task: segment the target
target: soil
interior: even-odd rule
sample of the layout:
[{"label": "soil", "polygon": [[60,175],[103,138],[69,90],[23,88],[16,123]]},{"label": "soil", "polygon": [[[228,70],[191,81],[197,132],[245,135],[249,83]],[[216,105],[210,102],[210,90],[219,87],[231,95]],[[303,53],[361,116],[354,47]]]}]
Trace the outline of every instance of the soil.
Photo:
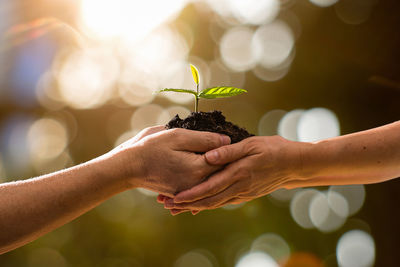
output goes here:
[{"label": "soil", "polygon": [[189,116],[182,120],[177,114],[172,120],[170,120],[166,126],[167,129],[177,128],[181,128],[193,130],[214,132],[227,135],[231,138],[231,144],[239,142],[244,139],[255,135],[248,132],[247,130],[227,121],[226,120],[221,111],[213,111],[211,112],[192,112]]}]

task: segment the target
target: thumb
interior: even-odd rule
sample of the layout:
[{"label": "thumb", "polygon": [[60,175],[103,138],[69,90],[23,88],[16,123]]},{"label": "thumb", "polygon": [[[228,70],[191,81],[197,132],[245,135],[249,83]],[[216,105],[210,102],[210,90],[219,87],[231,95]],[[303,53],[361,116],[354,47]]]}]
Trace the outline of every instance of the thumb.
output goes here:
[{"label": "thumb", "polygon": [[223,165],[231,162],[236,161],[242,158],[247,155],[245,148],[245,142],[241,142],[230,145],[223,146],[213,150],[209,151],[205,154],[205,157],[208,163],[212,165]]}]

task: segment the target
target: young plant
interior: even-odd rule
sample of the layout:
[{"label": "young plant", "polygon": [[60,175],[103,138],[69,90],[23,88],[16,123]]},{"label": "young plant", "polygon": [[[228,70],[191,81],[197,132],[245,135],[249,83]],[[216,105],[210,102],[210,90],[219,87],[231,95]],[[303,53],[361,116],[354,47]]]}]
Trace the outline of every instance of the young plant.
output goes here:
[{"label": "young plant", "polygon": [[170,92],[187,93],[191,94],[195,96],[195,112],[198,112],[198,104],[200,98],[209,99],[222,98],[234,96],[247,92],[246,90],[229,86],[225,86],[215,87],[208,88],[201,91],[199,90],[200,84],[200,78],[199,73],[197,69],[194,65],[190,64],[190,66],[193,78],[196,85],[196,91],[187,89],[176,89],[166,88],[157,92]]}]

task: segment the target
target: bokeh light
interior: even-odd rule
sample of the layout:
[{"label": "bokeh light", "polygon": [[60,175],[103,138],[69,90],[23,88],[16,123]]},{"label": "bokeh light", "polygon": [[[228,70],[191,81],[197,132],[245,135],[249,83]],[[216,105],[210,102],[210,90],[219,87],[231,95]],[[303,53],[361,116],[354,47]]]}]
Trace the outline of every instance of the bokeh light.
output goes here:
[{"label": "bokeh light", "polygon": [[163,125],[171,119],[169,115],[165,110],[165,109],[158,105],[154,104],[150,104],[150,105],[143,106],[137,109],[132,116],[131,121],[131,123],[132,129],[138,132],[145,128],[150,127],[156,125]]},{"label": "bokeh light", "polygon": [[58,80],[60,87],[60,92],[63,99],[68,105],[74,108],[83,109],[98,107],[110,99],[112,88],[117,80],[119,72],[119,65],[114,54],[104,47],[98,47],[76,51],[71,53],[61,67],[58,76]]},{"label": "bokeh light", "polygon": [[67,145],[68,139],[67,131],[64,125],[58,121],[50,118],[44,118],[36,121],[32,124],[28,132],[28,139],[30,154],[32,160],[37,159],[44,160],[54,158],[58,156],[63,152]]},{"label": "bokeh light", "polygon": [[114,143],[114,147],[117,147],[127,141],[132,138],[137,134],[138,134],[140,130],[136,129],[137,130],[130,130],[123,133],[116,139]]},{"label": "bokeh light", "polygon": [[[187,60],[189,50],[189,46],[187,42],[178,31],[175,30],[170,27],[164,26],[158,28],[149,35],[134,46],[125,43],[119,44],[118,48],[124,69],[134,76],[142,76],[145,74],[148,79],[153,79],[158,82],[163,82],[168,81],[170,78],[177,79],[176,77],[171,77],[170,68],[173,63],[180,63]],[[162,86],[170,87],[162,83]]]},{"label": "bokeh light", "polygon": [[211,260],[207,254],[200,251],[194,250],[196,251],[191,251],[183,255],[175,262],[174,267],[184,267],[188,266],[197,267],[213,267],[214,265]]},{"label": "bokeh light", "polygon": [[268,196],[273,199],[283,202],[287,202],[291,201],[291,200],[297,192],[301,190],[302,189],[295,188],[297,189],[292,189],[288,190],[283,188],[276,190],[270,194]]},{"label": "bokeh light", "polygon": [[231,84],[230,74],[228,69],[220,62],[220,61],[216,60],[212,62],[211,62],[209,66],[211,75],[210,80],[210,86],[216,85],[220,85],[222,86],[226,85]]},{"label": "bokeh light", "polygon": [[237,28],[232,28],[227,31],[222,38],[220,44],[220,51],[222,59],[225,65],[229,68],[234,71],[246,71],[252,69],[256,64],[260,57],[262,52],[261,45],[257,42],[253,42],[254,31],[250,28],[244,27],[235,27]]},{"label": "bokeh light", "polygon": [[252,252],[245,255],[239,260],[235,266],[236,267],[277,267],[279,266],[275,260],[272,257],[265,253],[261,252]]},{"label": "bokeh light", "polygon": [[[163,88],[184,88],[194,90],[195,88],[191,72],[189,67],[189,62],[185,61],[180,62],[172,63],[165,72],[165,75],[163,79]],[[168,92],[160,95],[175,103],[182,104],[194,103],[194,97],[192,94],[188,94],[172,92]]]},{"label": "bokeh light", "polygon": [[298,135],[297,128],[298,130],[298,124],[302,115],[303,115],[304,111],[305,110],[298,109],[300,110],[294,110],[287,113],[280,121],[278,127],[278,134],[286,139],[294,141],[298,141],[299,140]]},{"label": "bokeh light", "polygon": [[250,24],[263,24],[268,23],[275,19],[279,12],[280,8],[280,4],[279,0],[234,0],[229,2],[232,4],[230,6],[233,14],[241,23],[245,24],[249,23]]},{"label": "bokeh light", "polygon": [[353,230],[346,233],[339,239],[336,250],[337,258],[338,263],[340,267],[350,267],[373,266],[375,259],[375,244],[374,240],[371,235],[363,231],[357,230]]},{"label": "bokeh light", "polygon": [[309,210],[309,214],[311,221],[315,227],[319,230],[323,232],[331,232],[336,230],[343,226],[346,220],[349,212],[348,204],[346,199],[338,193],[333,191],[328,193],[321,193],[314,196],[311,201]]},{"label": "bokeh light", "polygon": [[366,195],[365,186],[363,185],[344,185],[342,186],[331,186],[329,189],[330,192],[336,192],[346,198],[349,208],[349,215],[353,215],[357,213],[362,207],[364,203]]},{"label": "bokeh light", "polygon": [[309,211],[310,205],[313,199],[317,196],[321,194],[318,190],[312,189],[305,189],[296,193],[292,199],[290,205],[290,212],[295,222],[302,227],[306,229],[310,229],[314,228],[314,224],[311,220]]},{"label": "bokeh light", "polygon": [[338,0],[308,0],[312,3],[318,6],[322,7],[326,7],[331,6],[338,2]]},{"label": "bokeh light", "polygon": [[338,17],[344,22],[348,24],[357,25],[362,23],[368,20],[368,19],[372,13],[374,5],[377,3],[377,0],[340,0],[335,6],[335,11]]},{"label": "bokeh light", "polygon": [[120,76],[119,85],[118,83],[119,94],[120,98],[125,102],[133,106],[139,106],[148,104],[152,102],[155,96],[154,93],[154,88],[157,88],[158,84],[154,79],[149,79],[149,77],[145,75],[141,76],[136,74],[140,71],[124,71]]},{"label": "bokeh light", "polygon": [[274,68],[280,65],[290,56],[295,44],[295,38],[293,33],[289,26],[282,20],[277,20],[273,22],[265,25],[264,25],[257,29],[254,35],[253,44],[254,50],[257,51],[261,48],[261,53],[262,55],[259,61],[260,65],[266,68]]},{"label": "bokeh light", "polygon": [[60,110],[66,106],[60,92],[57,87],[57,78],[55,77],[55,73],[51,70],[50,70],[43,73],[37,83],[35,88],[36,96],[37,100],[41,106],[49,110]]},{"label": "bokeh light", "polygon": [[331,110],[324,108],[315,108],[307,111],[302,115],[298,123],[298,132],[299,141],[308,142],[312,142],[334,137],[339,136],[340,134],[340,128],[339,121],[336,115]]},{"label": "bokeh light", "polygon": [[289,73],[291,64],[294,58],[294,53],[292,53],[282,64],[276,67],[272,68],[266,68],[261,65],[258,65],[252,69],[252,71],[255,75],[258,78],[264,81],[270,82],[274,82],[282,79]]},{"label": "bokeh light", "polygon": [[310,253],[302,252],[296,252],[291,255],[289,259],[282,264],[281,263],[281,267],[323,267],[325,266],[321,259],[320,259],[315,255]]},{"label": "bokeh light", "polygon": [[27,135],[28,148],[31,162],[35,170],[39,174],[43,174],[62,169],[72,163],[71,157],[66,150],[68,143],[68,135],[66,127],[60,122],[51,118],[43,118],[36,121],[31,125]]},{"label": "bokeh light", "polygon": [[257,252],[262,252],[266,253],[273,258],[278,262],[282,262],[286,260],[289,256],[291,251],[289,246],[287,242],[280,236],[274,233],[267,233],[261,235],[254,240],[251,246],[251,251],[254,252],[259,251]]},{"label": "bokeh light", "polygon": [[278,126],[281,119],[285,116],[286,112],[287,111],[281,110],[273,110],[264,114],[259,121],[258,126],[258,135],[263,136],[269,136],[276,135],[278,132]]},{"label": "bokeh light", "polygon": [[56,157],[55,158],[45,159],[36,159],[32,160],[31,164],[37,175],[47,174],[50,173],[61,170],[67,167],[71,167],[74,165],[74,161],[71,156],[70,151],[66,150]]},{"label": "bokeh light", "polygon": [[186,0],[172,0],[167,2],[160,0],[151,0],[143,2],[126,0],[82,0],[81,9],[81,28],[89,35],[96,38],[121,38],[126,41],[133,42],[140,40],[161,24],[180,12],[186,3]]}]

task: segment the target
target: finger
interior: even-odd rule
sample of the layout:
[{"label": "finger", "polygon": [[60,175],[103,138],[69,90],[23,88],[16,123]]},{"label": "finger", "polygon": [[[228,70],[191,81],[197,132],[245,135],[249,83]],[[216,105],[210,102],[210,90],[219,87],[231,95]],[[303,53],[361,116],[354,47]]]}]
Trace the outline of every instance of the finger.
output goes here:
[{"label": "finger", "polygon": [[173,146],[175,150],[183,151],[196,152],[206,152],[213,149],[217,148],[221,146],[230,144],[230,139],[228,136],[215,133],[200,131],[189,130],[181,129],[172,129],[170,134],[174,138],[173,142]]},{"label": "finger", "polygon": [[[216,206],[215,208],[218,208],[223,207],[227,205],[234,205],[241,204],[241,203],[249,201],[251,199],[247,199],[235,197],[227,201]],[[191,210],[192,215],[197,215],[202,210]],[[179,209],[173,209],[176,212],[181,210]],[[181,211],[188,211],[185,209]]]},{"label": "finger", "polygon": [[138,141],[142,139],[147,136],[166,130],[165,126],[159,125],[160,126],[155,126],[146,128],[144,129],[135,136],[136,141]]},{"label": "finger", "polygon": [[154,127],[149,127],[144,129],[133,137],[116,147],[115,149],[122,148],[129,146],[152,134],[154,134],[162,131],[165,130],[165,126],[152,126]]},{"label": "finger", "polygon": [[241,184],[237,183],[228,188],[224,191],[216,195],[189,203],[174,203],[170,204],[166,202],[165,207],[169,209],[184,209],[195,210],[214,209],[218,207],[222,204],[226,202],[234,197],[236,197],[239,190],[240,185]]},{"label": "finger", "polygon": [[168,197],[169,196],[161,195],[161,193],[157,199],[157,201],[160,200],[160,202],[158,203],[165,204],[166,201],[171,201],[172,198]]},{"label": "finger", "polygon": [[231,205],[236,205],[241,204],[241,203],[250,201],[252,199],[248,198],[235,197],[226,202],[222,204],[221,203],[221,208],[222,206]]},{"label": "finger", "polygon": [[236,143],[231,145],[223,146],[207,152],[205,155],[206,159],[209,164],[216,165],[222,165],[230,163],[238,160],[246,156],[247,154],[246,150],[245,149],[246,141],[241,141],[243,142]]},{"label": "finger", "polygon": [[164,195],[161,194],[157,196],[157,202],[163,204],[166,200],[168,197]]},{"label": "finger", "polygon": [[186,209],[173,209],[171,210],[170,211],[171,215],[175,216],[182,213],[190,211]]},{"label": "finger", "polygon": [[211,176],[208,180],[200,184],[182,192],[178,193],[173,200],[168,202],[181,203],[188,202],[192,202],[214,195],[219,193],[223,191],[228,187],[234,183],[239,179],[238,174],[240,166],[240,162],[238,162],[228,166],[224,169]]}]

